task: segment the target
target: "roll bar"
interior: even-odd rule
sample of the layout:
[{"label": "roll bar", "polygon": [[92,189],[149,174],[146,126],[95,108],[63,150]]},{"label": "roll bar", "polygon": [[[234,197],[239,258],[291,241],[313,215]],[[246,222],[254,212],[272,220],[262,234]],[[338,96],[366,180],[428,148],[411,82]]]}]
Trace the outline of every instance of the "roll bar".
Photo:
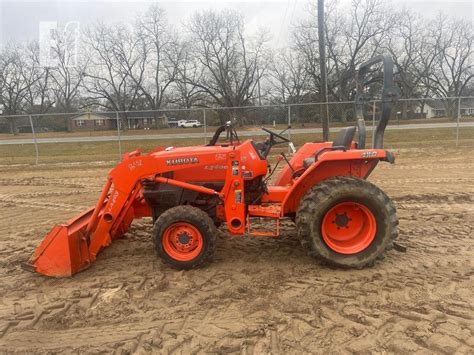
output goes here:
[{"label": "roll bar", "polygon": [[364,91],[364,79],[369,70],[372,66],[381,62],[383,65],[383,77],[382,100],[382,114],[375,130],[373,146],[374,149],[383,149],[383,142],[384,132],[391,115],[391,104],[397,97],[397,91],[393,82],[393,69],[394,65],[393,60],[389,54],[383,54],[374,57],[360,65],[360,66],[356,74],[356,85],[355,110],[359,135],[359,148],[365,148],[365,132],[364,109],[364,105],[367,101]]},{"label": "roll bar", "polygon": [[239,139],[237,133],[233,127],[232,123],[231,121],[227,121],[225,125],[218,127],[209,143],[208,142],[207,146],[214,146],[217,142],[222,132],[227,131],[227,135],[230,140],[231,145],[235,139],[238,143]]}]

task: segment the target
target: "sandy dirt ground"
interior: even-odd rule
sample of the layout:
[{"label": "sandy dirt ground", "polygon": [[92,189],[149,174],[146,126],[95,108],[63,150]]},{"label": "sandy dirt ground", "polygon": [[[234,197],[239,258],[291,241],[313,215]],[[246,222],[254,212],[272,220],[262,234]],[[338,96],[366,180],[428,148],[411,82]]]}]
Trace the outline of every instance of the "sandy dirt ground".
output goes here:
[{"label": "sandy dirt ground", "polygon": [[27,272],[20,267],[53,225],[68,219],[95,202],[109,167],[102,164],[50,165],[33,168],[4,166],[0,175],[0,353],[62,352],[115,353],[278,353],[377,352],[472,353],[474,348],[474,160],[473,149],[402,149],[396,165],[381,164],[371,178],[393,198],[397,205],[400,221],[399,243],[407,248],[407,252],[390,251],[384,260],[369,269],[342,271],[321,266],[303,253],[291,222],[285,222],[282,239],[259,239],[247,237],[230,237],[221,230],[215,261],[204,268],[187,272],[171,270],[156,258],[150,237],[151,220],[136,221],[126,237],[105,250],[91,268],[69,279],[51,279]]}]

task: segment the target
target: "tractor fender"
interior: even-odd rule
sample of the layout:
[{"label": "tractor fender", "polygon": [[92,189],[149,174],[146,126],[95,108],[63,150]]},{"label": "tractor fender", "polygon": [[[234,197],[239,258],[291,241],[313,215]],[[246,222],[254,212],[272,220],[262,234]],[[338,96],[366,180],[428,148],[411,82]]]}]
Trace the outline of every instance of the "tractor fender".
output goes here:
[{"label": "tractor fender", "polygon": [[300,201],[307,191],[317,184],[326,179],[338,176],[350,176],[363,179],[368,177],[379,161],[393,161],[393,154],[382,149],[371,149],[363,150],[356,149],[345,151],[329,151],[322,154],[293,184],[283,200],[281,210],[282,216],[296,212]]}]

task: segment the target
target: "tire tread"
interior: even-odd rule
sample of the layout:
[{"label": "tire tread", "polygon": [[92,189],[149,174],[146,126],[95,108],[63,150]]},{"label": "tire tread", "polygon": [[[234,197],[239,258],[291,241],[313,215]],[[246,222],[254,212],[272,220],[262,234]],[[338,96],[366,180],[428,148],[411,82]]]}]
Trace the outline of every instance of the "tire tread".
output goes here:
[{"label": "tire tread", "polygon": [[[212,261],[216,247],[216,239],[217,231],[213,221],[207,214],[198,208],[187,205],[182,205],[171,208],[162,213],[158,218],[154,224],[152,233],[156,251],[158,255],[163,261],[165,263],[173,268],[181,270],[184,269],[193,269],[198,268]],[[205,255],[201,258],[189,265],[185,265],[181,262],[175,261],[171,258],[167,257],[167,254],[163,250],[161,244],[161,239],[159,235],[161,226],[171,224],[180,221],[190,221],[195,220],[203,222],[199,229],[209,244],[205,251]]]},{"label": "tire tread", "polygon": [[[301,244],[308,254],[323,264],[343,268],[361,268],[373,266],[377,260],[383,259],[385,252],[393,248],[393,244],[398,236],[398,219],[395,206],[391,199],[379,188],[366,180],[345,176],[340,176],[325,180],[311,188],[301,200],[297,211],[296,224]],[[385,246],[374,258],[355,266],[344,265],[325,256],[315,245],[312,240],[313,237],[311,229],[312,220],[318,209],[318,201],[322,201],[326,199],[336,199],[335,192],[342,187],[352,188],[356,187],[365,190],[367,194],[374,194],[377,199],[383,203],[389,217],[390,236]]]}]

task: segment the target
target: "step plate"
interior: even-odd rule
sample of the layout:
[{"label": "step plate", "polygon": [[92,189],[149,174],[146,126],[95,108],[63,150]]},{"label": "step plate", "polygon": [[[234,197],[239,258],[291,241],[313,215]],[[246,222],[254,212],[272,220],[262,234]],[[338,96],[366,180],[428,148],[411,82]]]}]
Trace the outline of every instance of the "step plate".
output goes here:
[{"label": "step plate", "polygon": [[[278,218],[260,217],[252,217],[248,216],[247,219],[247,230],[248,234],[252,236],[265,237],[278,237],[280,233],[280,219]],[[269,230],[260,230],[252,229],[252,226],[251,219],[256,218],[267,220],[271,220],[275,221],[275,223],[274,228],[273,228]]]},{"label": "step plate", "polygon": [[279,219],[281,215],[281,205],[279,204],[263,204],[261,205],[249,205],[248,208],[248,215],[251,217],[262,217],[275,218]]}]

